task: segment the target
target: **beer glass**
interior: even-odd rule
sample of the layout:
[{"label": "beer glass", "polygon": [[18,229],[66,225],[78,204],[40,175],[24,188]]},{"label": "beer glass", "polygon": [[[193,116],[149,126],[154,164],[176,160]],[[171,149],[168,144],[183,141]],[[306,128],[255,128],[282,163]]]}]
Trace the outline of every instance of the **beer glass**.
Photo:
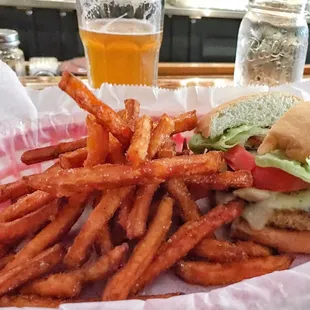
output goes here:
[{"label": "beer glass", "polygon": [[162,39],[164,8],[164,0],[80,0],[76,0],[80,35],[83,43],[88,65],[88,75],[91,86],[97,89],[103,83],[135,85],[155,85],[157,80],[159,52]]}]

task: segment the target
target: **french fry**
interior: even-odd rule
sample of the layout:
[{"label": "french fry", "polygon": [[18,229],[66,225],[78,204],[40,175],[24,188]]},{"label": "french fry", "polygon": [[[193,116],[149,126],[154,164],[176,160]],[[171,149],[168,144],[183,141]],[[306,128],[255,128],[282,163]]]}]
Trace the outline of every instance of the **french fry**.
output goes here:
[{"label": "french fry", "polygon": [[96,165],[105,163],[109,150],[109,133],[101,124],[97,123],[96,118],[92,115],[88,115],[86,119],[87,133],[88,133],[87,140],[87,157],[84,163],[84,167],[92,167]]},{"label": "french fry", "polygon": [[82,268],[84,275],[84,281],[87,282],[105,279],[106,277],[111,275],[114,272],[126,261],[127,257],[128,250],[129,248],[127,243],[123,243],[110,251],[105,255],[101,257],[95,262],[89,265]]},{"label": "french fry", "polygon": [[148,222],[151,222],[153,219],[157,211],[159,205],[161,201],[165,194],[165,192],[160,194],[156,197],[154,196],[149,209]]},{"label": "french fry", "polygon": [[92,208],[94,209],[99,203],[102,197],[103,193],[102,191],[98,191],[96,190],[92,192],[89,196],[89,202]]},{"label": "french fry", "polygon": [[54,196],[48,193],[40,191],[36,191],[20,199],[15,203],[4,209],[0,214],[0,223],[13,221],[39,209],[45,205],[49,203],[55,199]]},{"label": "french fry", "polygon": [[109,146],[110,148],[109,153],[107,157],[107,162],[114,164],[123,164],[126,162],[126,158],[122,144],[111,134],[109,134]]},{"label": "french fry", "polygon": [[[166,185],[168,191],[172,197],[176,200],[177,204],[180,209],[182,218],[184,222],[195,220],[197,220],[201,215],[200,209],[197,205],[193,199],[192,201],[191,195],[186,185],[182,179],[177,179],[176,178],[167,180]],[[170,157],[170,158],[174,156],[175,150],[175,144],[169,137],[164,144],[165,151],[159,151],[158,156],[160,158],[165,155]]]},{"label": "french fry", "polygon": [[102,301],[122,300],[127,298],[131,290],[135,285],[135,283],[151,263],[158,249],[164,240],[170,227],[173,209],[173,200],[167,196],[163,198],[163,199],[158,209],[157,213],[144,237],[140,241],[135,248],[127,263],[109,280],[107,285],[104,290],[102,297]]},{"label": "french fry", "polygon": [[[146,229],[146,225],[149,209],[153,196],[159,185],[155,183],[156,184],[151,184],[141,185],[137,190],[137,195],[134,203],[129,215],[128,215],[126,231],[128,239],[133,239],[142,237]],[[146,126],[140,123],[143,121],[138,121],[136,124],[136,129],[127,154],[128,160],[135,166],[137,166],[143,162],[144,162],[147,157],[147,155],[150,160],[152,158],[150,154],[148,154],[151,144],[156,144],[158,139],[158,134],[152,134],[152,141],[151,138],[152,127],[153,125],[149,118]],[[132,148],[133,151],[131,157],[129,153]],[[136,153],[140,154],[142,152],[143,155],[139,156],[138,157]],[[132,160],[136,158],[139,159]]]},{"label": "french fry", "polygon": [[113,245],[112,238],[109,225],[108,226],[108,223],[102,227],[95,241],[95,248],[98,255],[103,255],[112,250],[114,246]]},{"label": "french fry", "polygon": [[59,84],[59,88],[61,89],[74,99],[79,106],[83,109],[94,115],[99,122],[109,131],[123,144],[125,148],[128,147],[132,136],[132,132],[129,127],[125,124],[115,111],[108,106],[97,98],[80,80],[68,72],[64,72],[61,80]]},{"label": "french fry", "polygon": [[51,173],[52,173],[56,174],[58,171],[62,170],[61,165],[60,167],[59,161],[56,161],[55,163],[51,165],[47,170],[46,168],[46,172]]},{"label": "french fry", "polygon": [[64,263],[68,268],[72,269],[80,267],[88,258],[90,250],[102,228],[107,224],[114,214],[119,207],[121,203],[131,191],[133,187],[127,187],[123,188],[109,190],[103,194],[101,199],[99,203],[91,213],[81,230],[75,239],[72,245],[69,249],[64,259]]},{"label": "french fry", "polygon": [[123,244],[118,246],[103,256],[93,263],[80,269],[67,272],[50,275],[46,278],[37,280],[23,287],[21,291],[24,294],[33,294],[45,297],[51,297],[72,298],[79,295],[84,283],[92,281],[104,280],[105,279],[118,269],[125,259],[128,251],[128,244]]},{"label": "french fry", "polygon": [[138,119],[140,111],[140,105],[138,101],[133,99],[128,99],[126,100],[125,101],[125,119],[127,124],[132,131],[134,131],[135,127],[136,120]]},{"label": "french fry", "polygon": [[64,248],[58,244],[41,253],[32,259],[27,261],[22,264],[15,267],[7,271],[0,272],[0,295],[3,295],[19,287],[28,281],[39,277],[45,274],[61,262],[64,255]]},{"label": "french fry", "polygon": [[57,214],[58,210],[58,204],[54,201],[31,213],[30,213],[23,217],[15,220],[11,222],[0,223],[0,242],[2,243],[9,244],[32,233],[36,231],[45,223],[51,220]]},{"label": "french fry", "polygon": [[74,195],[69,198],[68,202],[60,211],[52,222],[43,229],[30,241],[15,255],[15,259],[5,267],[6,270],[21,264],[37,255],[47,248],[47,247],[51,246],[60,240],[61,237],[68,233],[71,228],[75,223],[82,213],[84,209],[84,204],[88,194],[80,194],[78,195]]},{"label": "french fry", "polygon": [[196,201],[210,196],[211,190],[210,190],[203,185],[195,183],[191,184],[186,184],[189,191],[193,200]]},{"label": "french fry", "polygon": [[175,155],[179,156],[190,155],[191,151],[190,153],[190,150],[184,150],[180,152],[176,152],[178,153]]},{"label": "french fry", "polygon": [[191,195],[186,185],[183,181],[184,180],[180,179],[174,178],[175,179],[171,179],[166,182],[167,185],[167,189],[171,196],[176,200],[177,204],[181,211],[181,215],[184,222],[193,221],[197,220],[201,215],[200,209],[199,208],[195,202],[191,197]]},{"label": "french fry", "polygon": [[211,261],[225,263],[223,262],[239,261],[243,260],[248,259],[248,255],[242,248],[237,246],[233,243],[226,241],[219,240],[213,239],[209,239],[205,238],[194,248],[193,253],[199,257],[206,258]]},{"label": "french fry", "polygon": [[3,268],[7,266],[7,264],[8,264],[13,261],[15,257],[15,253],[10,253],[4,256],[5,257],[0,258],[0,272],[1,272]]},{"label": "french fry", "polygon": [[175,156],[176,156],[176,151],[175,149],[176,145],[174,141],[170,138],[168,138],[161,146],[158,152],[158,158],[171,158]]},{"label": "french fry", "polygon": [[0,306],[1,308],[6,307],[16,307],[18,308],[31,307],[54,308],[58,308],[61,304],[70,303],[75,303],[92,302],[99,301],[95,299],[80,300],[76,299],[71,300],[67,299],[61,299],[49,298],[41,297],[33,295],[6,295],[0,297]]},{"label": "french fry", "polygon": [[[31,193],[35,191],[32,188],[28,186],[27,182],[22,179],[11,183],[0,185],[0,203],[5,201],[10,200],[14,201],[23,196]],[[47,172],[52,172],[56,173],[61,168],[58,162],[54,164],[45,171]]]},{"label": "french fry", "polygon": [[114,245],[119,245],[125,242],[126,242],[127,238],[126,237],[126,233],[124,229],[119,225],[117,221],[117,217],[116,216],[112,219],[110,229],[111,229],[111,233],[112,241]]},{"label": "french fry", "polygon": [[204,175],[200,175],[185,177],[184,181],[188,184],[198,184],[212,190],[227,190],[231,188],[238,188],[251,187],[253,184],[253,179],[250,171],[241,170],[236,172],[228,171],[216,174]]},{"label": "french fry", "polygon": [[170,293],[155,295],[140,295],[132,297],[130,298],[133,299],[141,300],[158,299],[165,299],[178,296],[184,295],[184,293],[178,292],[174,293]]},{"label": "french fry", "polygon": [[84,162],[86,159],[88,154],[86,146],[85,148],[81,148],[74,151],[62,154],[59,157],[59,161],[61,168],[66,169],[68,169],[82,167]]},{"label": "french fry", "polygon": [[241,200],[234,200],[225,205],[221,205],[216,207],[200,218],[196,221],[188,222],[181,226],[171,238],[162,245],[152,262],[137,282],[131,291],[131,295],[136,295],[147,285],[151,282],[162,272],[168,269],[195,247],[203,238],[209,235],[218,228],[223,225],[232,221],[239,216],[240,216],[243,210],[244,202]]},{"label": "french fry", "polygon": [[136,194],[135,190],[132,190],[129,195],[127,195],[126,199],[122,201],[117,217],[117,224],[121,226],[124,231],[126,231],[127,227],[128,217],[131,210],[133,206]]},{"label": "french fry", "polygon": [[[64,169],[78,168],[83,166],[83,164],[87,157],[88,153],[86,148],[82,148],[75,151],[66,153],[59,156],[60,166]],[[125,163],[126,159],[123,148],[120,142],[116,138],[109,134],[109,151],[106,158],[107,162],[115,164],[121,164]]]},{"label": "french fry", "polygon": [[193,130],[194,129],[195,129],[198,123],[198,120],[195,109],[194,111],[187,112],[178,116],[174,118],[173,119],[175,126],[173,133],[174,134],[180,133]]},{"label": "french fry", "polygon": [[136,198],[127,220],[127,226],[126,230],[128,239],[132,239],[139,238],[143,236],[146,230],[146,225],[148,217],[149,211],[150,206],[154,195],[160,184],[145,184],[147,185],[142,185],[138,187],[136,194]]},{"label": "french fry", "polygon": [[27,185],[28,184],[22,179],[17,181],[6,184],[0,185],[0,203],[9,200],[14,200],[24,195],[29,194],[34,191],[33,190],[33,189]]},{"label": "french fry", "polygon": [[161,146],[167,139],[172,133],[174,129],[174,123],[172,119],[168,116],[165,113],[160,119],[159,123],[157,125],[153,131],[152,134],[148,150],[148,159],[153,159],[159,150]]},{"label": "french fry", "polygon": [[232,284],[247,279],[282,270],[288,269],[293,261],[293,257],[283,256],[267,256],[269,257],[255,258],[238,262],[224,263],[225,264],[216,263],[181,261],[176,264],[176,273],[186,282],[193,284],[206,286]]},{"label": "french fry", "polygon": [[249,257],[264,257],[272,255],[272,251],[271,248],[267,247],[268,246],[261,245],[251,241],[243,241],[237,240],[235,243],[237,247],[241,248]]},{"label": "french fry", "polygon": [[66,196],[70,196],[76,193],[91,189],[104,189],[120,187],[131,185],[153,183],[160,183],[168,178],[194,175],[199,174],[211,174],[223,170],[226,166],[221,152],[216,152],[212,151],[201,155],[179,156],[172,158],[159,159],[146,162],[135,168],[130,165],[100,165],[90,168],[78,168],[60,171],[55,176],[48,173],[37,174],[29,177],[24,177],[31,187],[51,193],[59,197]]},{"label": "french fry", "polygon": [[126,121],[126,110],[124,109],[119,111],[118,110],[117,114],[125,123]]},{"label": "french fry", "polygon": [[[0,307],[16,307],[20,308],[29,307],[55,308],[58,308],[62,304],[80,303],[93,302],[97,302],[100,300],[95,298],[91,299],[65,299],[57,298],[41,297],[34,295],[9,295],[0,297]],[[138,300],[159,299],[165,299],[177,296],[181,296],[185,293],[170,293],[158,295],[144,295],[136,296],[132,299]]]},{"label": "french fry", "polygon": [[11,248],[12,247],[6,244],[2,243],[1,245],[0,243],[0,258],[4,257],[6,255],[10,252]]},{"label": "french fry", "polygon": [[64,300],[58,299],[48,298],[44,298],[36,296],[26,295],[9,295],[7,296],[1,296],[0,299],[0,307],[15,307],[19,308],[30,307],[54,308],[59,308],[60,304],[64,303]]},{"label": "french fry", "polygon": [[26,164],[29,165],[46,161],[58,158],[60,154],[71,152],[78,149],[85,147],[86,147],[86,138],[82,138],[82,139],[70,142],[66,142],[60,143],[56,145],[45,147],[35,149],[24,152],[21,157],[21,161]]},{"label": "french fry", "polygon": [[135,131],[131,140],[131,142],[127,152],[127,160],[135,167],[139,166],[140,164],[144,162],[147,156],[148,149],[151,137],[152,127],[152,121],[150,117],[146,116],[143,116],[137,120],[135,126]]}]

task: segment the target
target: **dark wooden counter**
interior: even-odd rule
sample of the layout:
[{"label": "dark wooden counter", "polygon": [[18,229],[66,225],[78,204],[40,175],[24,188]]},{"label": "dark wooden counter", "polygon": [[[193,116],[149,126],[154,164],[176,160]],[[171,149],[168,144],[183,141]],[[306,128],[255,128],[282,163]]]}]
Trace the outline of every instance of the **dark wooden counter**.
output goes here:
[{"label": "dark wooden counter", "polygon": [[[164,88],[174,88],[190,86],[219,86],[232,85],[233,83],[234,64],[216,63],[159,63],[159,71],[158,86]],[[21,81],[25,86],[40,89],[45,87],[57,85],[61,77],[21,77]],[[310,65],[306,65],[304,78],[310,78]],[[81,79],[87,79],[84,75]]]}]

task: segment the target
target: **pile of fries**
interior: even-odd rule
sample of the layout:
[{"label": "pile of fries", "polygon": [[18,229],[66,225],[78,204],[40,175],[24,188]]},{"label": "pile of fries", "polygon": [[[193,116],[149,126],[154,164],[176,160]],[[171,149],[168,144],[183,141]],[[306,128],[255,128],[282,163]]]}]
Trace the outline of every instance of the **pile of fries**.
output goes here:
[{"label": "pile of fries", "polygon": [[[164,295],[152,296],[140,295],[144,288],[152,283],[161,273],[170,269],[186,282],[206,286],[228,284],[275,271],[289,268],[293,258],[273,254],[272,250],[264,246],[250,242],[216,240],[214,231],[238,218],[243,210],[244,202],[238,199],[214,207],[204,215],[195,201],[209,196],[215,190],[226,190],[252,186],[253,179],[248,171],[228,172],[222,152],[208,152],[202,155],[191,155],[185,142],[183,148],[177,152],[173,136],[180,133],[193,130],[197,123],[196,111],[192,111],[172,118],[165,114],[156,122],[146,115],[140,116],[140,104],[134,99],[126,99],[124,110],[116,112],[95,97],[85,85],[68,73],[64,73],[59,86],[76,101],[78,105],[89,113],[86,119],[88,136],[80,140],[28,151],[22,155],[22,161],[29,165],[54,159],[53,165],[44,173],[28,176],[15,182],[0,186],[0,202],[11,200],[12,204],[0,213],[0,306],[28,306],[57,307],[64,302],[108,301],[132,299],[165,298],[182,294],[168,292]],[[91,299],[82,299],[88,283],[97,283],[102,286],[102,294]],[[77,233],[72,235],[72,228],[79,219],[82,224]]]}]

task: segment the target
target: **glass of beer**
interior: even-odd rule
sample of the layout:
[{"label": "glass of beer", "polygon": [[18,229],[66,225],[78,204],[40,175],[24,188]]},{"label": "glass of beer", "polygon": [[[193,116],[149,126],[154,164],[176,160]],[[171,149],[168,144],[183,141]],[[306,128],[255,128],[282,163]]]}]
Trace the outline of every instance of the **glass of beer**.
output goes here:
[{"label": "glass of beer", "polygon": [[98,89],[102,83],[136,85],[146,85],[151,86],[156,85],[158,70],[159,51],[162,39],[164,8],[164,0],[76,0],[80,35],[83,43],[88,65],[88,75],[91,86]]}]

